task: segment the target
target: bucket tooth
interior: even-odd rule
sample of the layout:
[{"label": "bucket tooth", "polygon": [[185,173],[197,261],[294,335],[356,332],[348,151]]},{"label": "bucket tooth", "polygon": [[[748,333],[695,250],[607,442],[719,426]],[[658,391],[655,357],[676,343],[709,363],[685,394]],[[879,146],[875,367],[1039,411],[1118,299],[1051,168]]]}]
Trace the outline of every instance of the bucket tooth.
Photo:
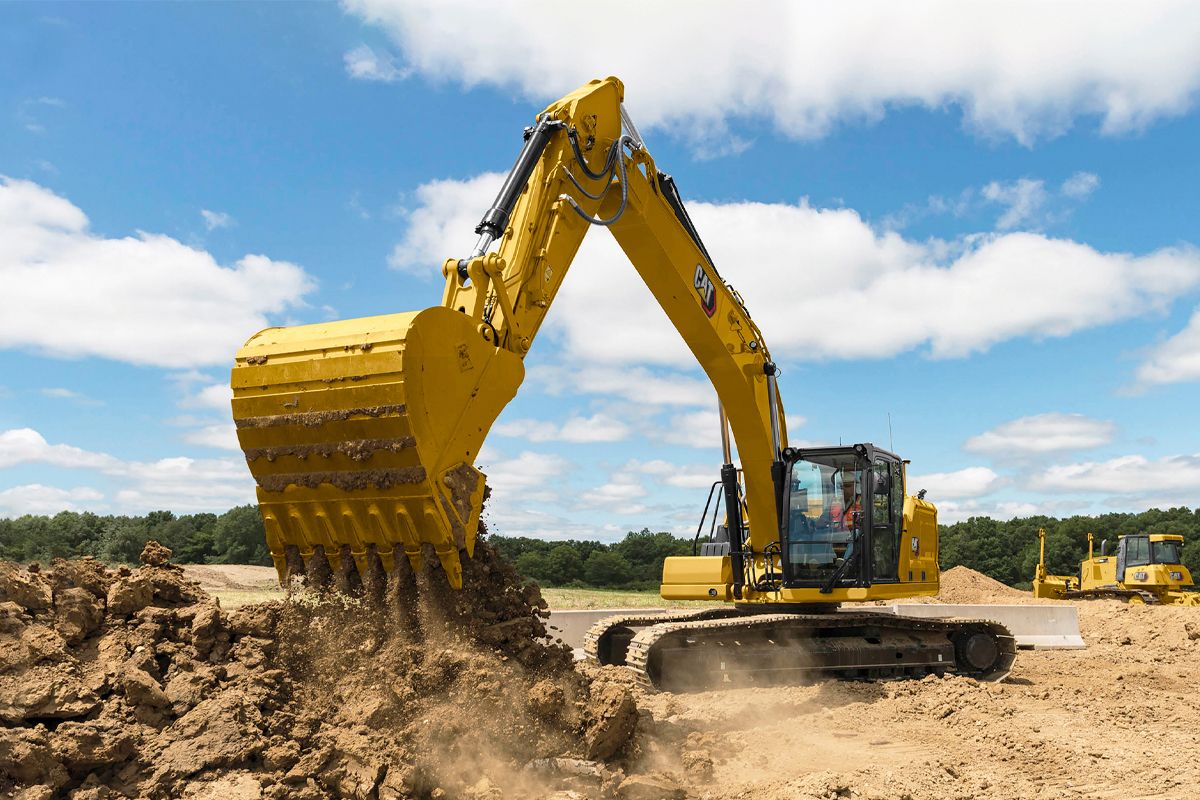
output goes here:
[{"label": "bucket tooth", "polygon": [[423,564],[423,556],[422,551],[419,547],[413,551],[405,547],[405,552],[410,566],[413,573],[418,573],[422,570]]},{"label": "bucket tooth", "polygon": [[289,592],[292,588],[293,579],[301,581],[306,580],[305,569],[305,561],[298,546],[293,544],[285,545],[284,559],[286,567],[286,573],[280,583],[283,588]]},{"label": "bucket tooth", "polygon": [[332,578],[332,572],[327,552],[322,548],[317,548],[312,551],[305,563],[305,575],[309,587],[319,591],[327,588]]},{"label": "bucket tooth", "polygon": [[371,572],[370,561],[369,557],[371,553],[365,548],[360,551],[351,550],[351,556],[360,577],[365,578]]},{"label": "bucket tooth", "polygon": [[395,552],[392,548],[385,550],[378,550],[377,555],[385,575],[390,575],[395,569]]},{"label": "bucket tooth", "polygon": [[358,568],[356,560],[348,545],[342,545],[338,552],[336,566],[334,570],[334,582],[339,592],[354,596],[361,595],[363,588],[363,581]]},{"label": "bucket tooth", "polygon": [[435,550],[441,564],[445,572],[449,585],[454,589],[461,589],[463,585],[463,573],[460,559],[459,552],[456,548],[450,548],[443,550]]}]

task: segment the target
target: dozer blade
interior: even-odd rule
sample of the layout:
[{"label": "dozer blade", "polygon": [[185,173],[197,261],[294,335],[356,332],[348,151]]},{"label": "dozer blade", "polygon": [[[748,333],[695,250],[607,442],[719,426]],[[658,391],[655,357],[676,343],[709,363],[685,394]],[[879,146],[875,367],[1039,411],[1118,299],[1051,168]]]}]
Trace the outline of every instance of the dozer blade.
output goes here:
[{"label": "dozer blade", "polygon": [[384,571],[393,571],[401,549],[415,572],[422,568],[422,544],[432,545],[453,588],[462,588],[461,550],[471,557],[484,494],[484,476],[472,463],[495,418],[514,395],[525,374],[520,358],[487,342],[466,315],[440,306],[421,311],[285,328],[268,328],[253,336],[238,353],[232,373],[233,409],[238,438],[254,477],[269,549],[282,585],[289,580],[289,550],[294,568],[297,555],[307,567],[323,557],[334,575],[353,566],[363,578],[372,570],[376,555]]}]

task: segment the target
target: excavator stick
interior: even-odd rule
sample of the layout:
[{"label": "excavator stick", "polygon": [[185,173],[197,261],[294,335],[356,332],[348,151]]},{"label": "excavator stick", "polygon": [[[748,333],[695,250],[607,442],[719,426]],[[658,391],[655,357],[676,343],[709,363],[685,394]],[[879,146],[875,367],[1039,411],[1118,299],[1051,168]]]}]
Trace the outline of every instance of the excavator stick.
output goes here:
[{"label": "excavator stick", "polygon": [[402,556],[419,572],[424,544],[432,546],[452,588],[462,588],[461,551],[472,556],[486,478],[472,463],[495,418],[516,393],[525,373],[520,357],[490,344],[467,315],[439,306],[420,311],[284,328],[268,328],[251,337],[237,355],[231,378],[237,435],[254,478],[268,545],[281,584],[286,585],[301,567],[308,576],[370,576],[378,567],[391,574]]}]

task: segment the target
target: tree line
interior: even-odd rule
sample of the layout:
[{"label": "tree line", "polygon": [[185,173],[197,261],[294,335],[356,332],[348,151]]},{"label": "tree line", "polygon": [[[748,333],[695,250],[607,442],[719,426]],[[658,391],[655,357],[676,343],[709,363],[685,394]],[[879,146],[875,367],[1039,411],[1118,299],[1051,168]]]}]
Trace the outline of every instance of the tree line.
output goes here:
[{"label": "tree line", "polygon": [[63,511],[53,516],[28,515],[10,519],[0,518],[0,559],[27,562],[91,556],[111,564],[135,564],[146,542],[154,539],[173,551],[173,560],[180,563],[247,564],[268,565],[272,564],[266,545],[262,520],[257,506],[244,504],[218,515],[211,513],[176,515],[169,511],[155,511],[142,516],[99,515],[88,512]]},{"label": "tree line", "polygon": [[[270,566],[261,517],[256,506],[245,504],[219,515],[208,513],[181,515],[159,510],[142,516],[121,516],[65,511],[55,515],[0,518],[0,559],[27,562],[89,555],[109,563],[136,563],[144,544],[153,538],[172,550],[177,563],[248,564]],[[1047,530],[1046,557],[1048,570],[1057,574],[1074,574],[1087,553],[1087,532],[1094,532],[1097,550],[1105,538],[1114,553],[1118,533],[1177,533],[1184,536],[1183,563],[1200,578],[1200,509],[1178,508],[1129,514],[1110,514],[1059,519],[1041,516],[1001,521],[982,516],[940,527],[941,568],[964,565],[1012,586],[1029,587],[1038,559],[1038,528]],[[489,536],[489,540],[523,575],[543,585],[655,590],[660,583],[663,559],[675,555],[691,555],[693,541],[642,528],[613,543],[585,540],[549,541],[524,537]]]}]

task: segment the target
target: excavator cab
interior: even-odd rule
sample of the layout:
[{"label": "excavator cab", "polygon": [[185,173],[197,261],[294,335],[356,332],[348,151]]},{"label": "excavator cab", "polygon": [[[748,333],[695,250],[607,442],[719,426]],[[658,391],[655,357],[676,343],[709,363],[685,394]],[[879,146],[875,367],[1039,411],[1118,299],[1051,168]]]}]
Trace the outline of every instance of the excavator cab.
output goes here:
[{"label": "excavator cab", "polygon": [[786,588],[812,588],[865,587],[877,582],[897,581],[899,545],[903,530],[904,487],[901,458],[867,443],[850,446],[793,450],[788,453],[787,498],[781,532],[783,584]]}]

